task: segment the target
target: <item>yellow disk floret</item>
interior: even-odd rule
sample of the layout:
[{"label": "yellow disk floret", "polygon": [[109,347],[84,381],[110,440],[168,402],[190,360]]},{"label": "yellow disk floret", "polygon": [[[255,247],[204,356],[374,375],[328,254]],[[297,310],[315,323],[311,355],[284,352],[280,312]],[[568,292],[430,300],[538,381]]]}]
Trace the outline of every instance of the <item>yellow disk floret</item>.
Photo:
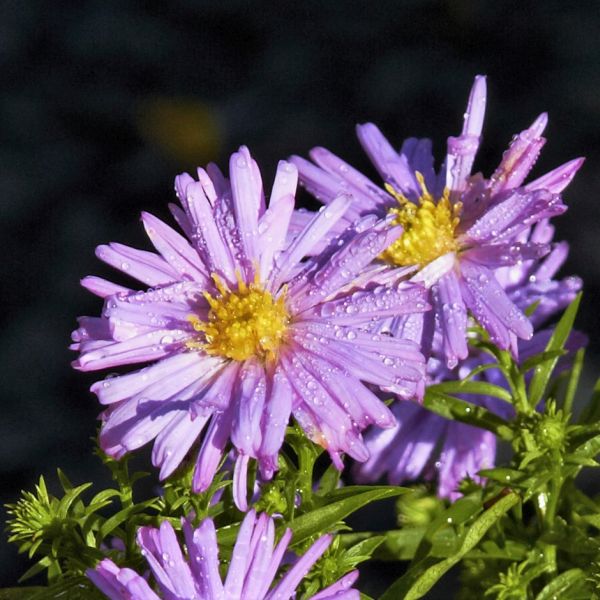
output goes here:
[{"label": "yellow disk floret", "polygon": [[446,253],[458,250],[458,243],[454,232],[459,222],[459,217],[462,207],[460,202],[452,204],[449,197],[449,190],[445,189],[441,198],[436,201],[427,188],[422,174],[417,172],[416,176],[422,191],[417,203],[412,202],[390,185],[386,184],[387,191],[394,196],[399,203],[399,207],[394,207],[389,210],[389,214],[395,215],[394,224],[402,226],[404,230],[400,238],[388,247],[382,254],[380,258],[392,264],[404,266],[415,265],[422,267]]},{"label": "yellow disk floret", "polygon": [[217,274],[212,275],[219,293],[214,296],[205,291],[204,295],[210,306],[207,321],[202,321],[194,314],[188,318],[196,331],[203,333],[203,339],[187,341],[188,349],[201,349],[209,354],[226,357],[240,362],[254,356],[265,362],[274,359],[279,348],[284,339],[290,318],[285,303],[285,289],[275,299],[271,293],[262,288],[258,274],[252,283],[246,284],[238,274],[238,288],[233,292]]}]

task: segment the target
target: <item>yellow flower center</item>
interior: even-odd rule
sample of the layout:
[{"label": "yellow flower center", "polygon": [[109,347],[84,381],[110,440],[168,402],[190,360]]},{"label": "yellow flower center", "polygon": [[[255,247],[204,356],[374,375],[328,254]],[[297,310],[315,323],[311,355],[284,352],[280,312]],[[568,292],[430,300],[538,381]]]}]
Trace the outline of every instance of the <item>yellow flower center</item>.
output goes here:
[{"label": "yellow flower center", "polygon": [[392,264],[401,266],[418,265],[422,267],[439,257],[449,252],[458,250],[459,245],[456,239],[455,230],[460,221],[459,216],[462,209],[462,203],[451,204],[448,188],[444,189],[443,196],[436,201],[427,188],[422,174],[417,171],[416,176],[421,188],[421,195],[416,203],[411,201],[388,184],[385,186],[388,192],[398,200],[399,207],[394,207],[389,210],[389,214],[395,215],[394,224],[402,226],[404,231],[398,240],[393,243],[381,254],[380,258]]},{"label": "yellow flower center", "polygon": [[285,288],[276,299],[270,292],[263,289],[257,273],[253,282],[247,285],[238,274],[238,288],[233,292],[217,274],[211,274],[219,293],[214,296],[205,291],[204,295],[210,306],[207,321],[202,321],[195,314],[188,317],[195,331],[203,332],[203,340],[189,340],[186,345],[191,350],[201,349],[209,354],[223,356],[240,362],[254,356],[263,361],[273,360],[285,336],[290,317],[285,304]]}]

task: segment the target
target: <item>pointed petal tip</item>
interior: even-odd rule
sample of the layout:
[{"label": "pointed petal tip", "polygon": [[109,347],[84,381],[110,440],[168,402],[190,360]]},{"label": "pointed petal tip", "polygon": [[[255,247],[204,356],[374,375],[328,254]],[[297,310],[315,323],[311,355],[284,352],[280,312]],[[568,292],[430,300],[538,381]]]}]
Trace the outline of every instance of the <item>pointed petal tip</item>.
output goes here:
[{"label": "pointed petal tip", "polygon": [[548,121],[548,112],[542,112],[533,122],[529,129],[532,134],[536,137],[539,137],[545,129],[547,125]]}]

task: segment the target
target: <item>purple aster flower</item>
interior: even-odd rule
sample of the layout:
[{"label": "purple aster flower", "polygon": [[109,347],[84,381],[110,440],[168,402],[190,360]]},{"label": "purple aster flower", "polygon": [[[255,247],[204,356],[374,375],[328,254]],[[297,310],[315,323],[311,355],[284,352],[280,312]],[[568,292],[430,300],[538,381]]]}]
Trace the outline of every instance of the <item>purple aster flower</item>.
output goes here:
[{"label": "purple aster flower", "polygon": [[[390,407],[398,422],[395,427],[382,431],[370,430],[365,439],[371,457],[364,463],[356,466],[355,474],[359,480],[366,482],[376,481],[385,475],[391,483],[397,485],[422,477],[428,480],[437,479],[437,495],[455,500],[459,496],[458,485],[467,476],[477,481],[482,481],[476,474],[481,470],[495,466],[496,438],[491,432],[455,421],[449,421],[413,403],[397,402]],[[537,329],[573,301],[583,284],[578,277],[568,277],[561,280],[552,279],[567,258],[568,246],[564,241],[554,246],[552,251],[542,261],[527,261],[513,266],[496,269],[495,275],[512,302],[522,311],[537,302],[531,321]],[[471,347],[469,357],[451,371],[441,361],[433,357],[429,359],[427,367],[428,379],[431,383],[465,379],[474,368],[491,360]],[[529,340],[519,340],[519,354],[522,360],[542,352],[550,338],[553,329],[542,329]],[[519,235],[520,243],[551,243],[555,229],[545,220]],[[463,399],[482,406],[504,418],[510,418],[514,412],[509,405],[494,398],[470,395]],[[504,376],[499,369],[488,369],[477,378],[506,387]],[[567,348],[573,352],[586,345],[587,339],[581,333],[573,331],[567,343]],[[434,338],[434,355],[443,356],[439,350],[440,332]],[[557,369],[566,369],[571,361],[562,359]]]},{"label": "purple aster flower", "polygon": [[[533,332],[532,324],[509,297],[496,277],[496,269],[540,258],[550,250],[548,244],[539,240],[520,241],[519,235],[537,222],[566,211],[560,195],[581,165],[582,159],[570,161],[527,185],[522,185],[545,141],[542,134],[547,122],[547,114],[540,115],[529,128],[514,137],[499,166],[489,179],[470,172],[480,143],[486,99],[485,77],[477,76],[471,91],[462,132],[458,137],[449,137],[446,158],[439,172],[435,173],[430,140],[409,138],[397,153],[375,125],[369,123],[357,126],[359,140],[385,182],[385,191],[325,148],[314,148],[310,154],[316,165],[296,156],[290,159],[298,166],[302,182],[310,192],[327,205],[341,192],[351,193],[355,201],[343,218],[348,221],[368,215],[393,215],[395,224],[403,227],[403,233],[378,258],[394,266],[412,266],[419,269],[413,280],[424,282],[430,291],[429,300],[434,310],[422,315],[402,316],[395,320],[393,331],[400,333],[408,327],[419,332],[425,353],[431,346],[434,329],[442,333],[442,350],[450,368],[468,356],[466,336],[468,310],[501,348],[516,348],[515,338],[529,339]],[[294,218],[294,232],[309,218],[308,213],[297,213]],[[345,224],[341,219],[332,235],[342,231]]]},{"label": "purple aster flower", "polygon": [[[194,531],[188,521],[182,519],[187,555],[187,560],[183,553],[173,528],[167,520],[159,528],[143,527],[138,530],[137,541],[155,579],[158,593],[153,590],[148,581],[131,569],[120,568],[107,558],[101,561],[96,568],[87,571],[87,576],[110,600],[157,600],[161,598],[172,600],[287,600],[293,598],[301,581],[331,543],[331,535],[320,537],[273,586],[292,533],[288,528],[276,545],[274,520],[264,513],[258,516],[250,510],[243,520],[228,567],[224,582],[220,574],[219,551],[214,523],[208,517]],[[359,591],[351,589],[358,576],[358,571],[352,571],[332,585],[312,596],[312,600],[359,600]]]},{"label": "purple aster flower", "polygon": [[371,218],[355,225],[344,234],[344,239],[317,258],[301,262],[340,220],[352,201],[342,194],[310,220],[289,246],[285,244],[293,207],[298,172],[293,164],[280,162],[267,209],[258,167],[244,147],[230,159],[230,182],[212,165],[198,171],[198,182],[186,173],[176,178],[175,189],[183,207],[170,207],[185,236],[146,212],[141,219],[158,254],[117,244],[97,248],[99,258],[149,287],[145,292],[127,288],[96,277],[85,278],[82,285],[106,300],[101,318],[83,317],[73,335],[75,349],[81,353],[73,365],[84,372],[137,363],[154,363],[144,369],[96,382],[91,389],[106,407],[99,440],[104,452],[117,458],[155,439],[152,458],[163,479],[172,473],[204,431],[193,480],[194,491],[205,491],[210,484],[230,439],[237,451],[233,488],[238,506],[245,508],[246,473],[249,457],[257,459],[264,478],[272,476],[291,412],[310,438],[326,447],[339,469],[342,451],[360,461],[369,457],[360,432],[371,423],[385,428],[394,424],[393,415],[366,384],[383,387],[405,398],[419,397],[423,391],[424,360],[416,343],[398,338],[375,339],[366,329],[374,319],[428,310],[422,286],[395,280],[393,275],[364,268],[399,236],[401,229]]}]

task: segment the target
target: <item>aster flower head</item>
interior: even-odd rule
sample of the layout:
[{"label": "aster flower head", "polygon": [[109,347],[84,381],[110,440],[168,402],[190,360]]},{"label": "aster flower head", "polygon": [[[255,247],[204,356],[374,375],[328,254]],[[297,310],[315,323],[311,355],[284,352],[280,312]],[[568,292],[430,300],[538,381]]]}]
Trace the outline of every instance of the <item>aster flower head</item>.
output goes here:
[{"label": "aster flower head", "polygon": [[192,485],[197,492],[208,488],[230,439],[237,452],[234,492],[238,506],[245,508],[245,481],[248,459],[257,459],[264,478],[272,476],[291,412],[310,438],[326,447],[338,467],[342,467],[340,452],[364,461],[368,455],[359,432],[371,423],[384,427],[394,425],[393,415],[365,384],[380,386],[407,398],[418,396],[423,390],[424,360],[415,342],[392,338],[376,339],[366,331],[373,319],[428,310],[423,287],[372,271],[365,275],[364,268],[400,235],[400,228],[370,218],[349,228],[341,241],[318,258],[302,261],[342,217],[352,200],[341,194],[311,219],[288,246],[286,241],[297,181],[296,166],[280,162],[267,209],[259,169],[245,147],[230,159],[230,182],[214,165],[198,170],[198,181],[186,174],[176,177],[175,188],[183,209],[172,204],[170,208],[185,236],[146,212],[141,219],[158,254],[118,244],[98,247],[97,254],[101,259],[151,288],[146,290],[129,289],[96,277],[85,278],[82,285],[106,300],[101,318],[83,317],[73,336],[75,349],[81,352],[73,366],[85,371],[139,363],[154,363],[138,371],[97,382],[92,387],[105,409],[99,442],[106,453],[117,458],[155,439],[152,458],[163,479],[175,470],[195,442],[203,435]]},{"label": "aster flower head", "polygon": [[[282,577],[277,576],[292,535],[288,528],[276,545],[274,520],[264,513],[257,516],[254,511],[249,511],[242,522],[224,582],[219,571],[219,551],[214,523],[210,518],[205,519],[195,531],[187,520],[182,520],[187,556],[183,553],[171,524],[165,520],[159,528],[143,527],[138,530],[137,542],[156,582],[157,591],[153,590],[148,581],[131,569],[118,567],[109,559],[102,560],[96,568],[87,571],[87,576],[110,600],[157,600],[161,598],[173,600],[289,600],[295,596],[298,585],[331,543],[331,535],[322,536],[302,555]],[[352,571],[335,583],[312,596],[312,600],[358,600],[359,592],[351,588],[358,576],[357,571]]]},{"label": "aster flower head", "polygon": [[[529,339],[533,332],[532,324],[509,298],[495,275],[498,268],[538,259],[550,251],[549,244],[535,240],[521,241],[519,236],[533,224],[566,211],[560,195],[581,165],[582,159],[570,161],[527,185],[522,185],[545,142],[542,134],[547,122],[546,114],[540,115],[528,129],[515,136],[496,171],[487,179],[480,174],[470,174],[480,142],[486,101],[486,79],[478,75],[472,88],[460,136],[448,138],[447,153],[441,169],[436,174],[430,139],[406,139],[398,153],[372,123],[357,126],[359,140],[384,181],[384,190],[324,148],[314,148],[310,155],[316,165],[296,156],[291,159],[298,167],[303,185],[326,205],[341,191],[353,194],[354,202],[343,218],[350,220],[369,214],[393,216],[393,222],[403,228],[403,234],[382,252],[378,259],[394,266],[413,267],[419,271],[412,277],[429,287],[433,309],[429,314],[405,316],[395,319],[395,333],[403,333],[407,326],[422,340],[424,349],[430,349],[434,330],[442,333],[442,351],[450,368],[468,356],[466,337],[468,310],[489,333],[493,341],[502,348],[516,348],[516,338]],[[302,213],[295,215],[295,228],[299,227],[309,217]]]},{"label": "aster flower head", "polygon": [[[455,501],[460,495],[458,489],[460,482],[467,477],[481,482],[477,472],[495,466],[496,436],[489,431],[455,421],[447,420],[414,403],[396,402],[390,407],[397,420],[397,425],[384,431],[370,430],[364,437],[371,456],[366,462],[356,465],[355,472],[358,479],[365,482],[374,482],[385,476],[391,484],[397,485],[417,479],[437,480],[437,495]],[[536,306],[530,319],[537,331],[530,340],[519,340],[519,357],[524,360],[543,351],[552,334],[551,328],[537,330],[572,302],[582,287],[582,279],[572,276],[561,279],[553,278],[568,257],[568,243],[559,241],[542,261],[531,260],[496,270],[496,276],[511,301],[521,310]],[[449,369],[444,362],[435,356],[442,356],[439,346],[443,341],[439,330],[433,338],[434,355],[427,362],[428,384],[465,379],[477,367],[490,362],[490,357],[473,348],[469,347],[469,356],[453,369]],[[552,243],[554,229],[546,219],[518,235],[521,242]],[[512,407],[503,401],[487,396],[468,395],[464,399],[481,406],[506,419],[513,415]],[[476,378],[507,388],[507,382],[499,369],[487,369]],[[565,346],[573,352],[587,344],[587,338],[574,330]],[[571,361],[566,356],[558,365],[559,369],[566,368]]]}]

